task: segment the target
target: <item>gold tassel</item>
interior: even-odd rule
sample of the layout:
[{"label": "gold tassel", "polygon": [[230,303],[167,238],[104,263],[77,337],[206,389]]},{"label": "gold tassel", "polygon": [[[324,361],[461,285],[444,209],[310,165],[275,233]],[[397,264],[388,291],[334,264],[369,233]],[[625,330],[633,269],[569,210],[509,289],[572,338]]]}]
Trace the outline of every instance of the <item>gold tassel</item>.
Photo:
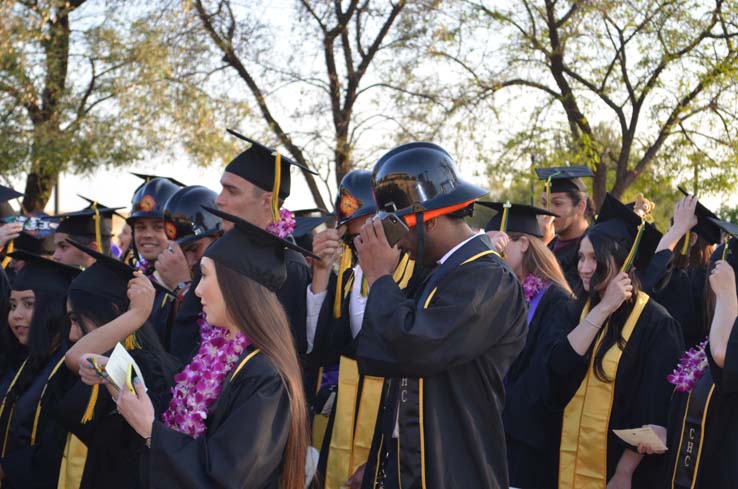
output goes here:
[{"label": "gold tassel", "polygon": [[721,258],[724,262],[730,253],[729,248],[729,243],[732,237],[731,235],[726,235],[724,241],[724,248],[722,252],[722,256]]},{"label": "gold tassel", "polygon": [[94,411],[98,397],[99,393],[99,384],[95,384],[92,389],[88,403],[83,416],[81,420],[81,424],[85,424],[92,420],[94,416]]},{"label": "gold tassel", "polygon": [[691,231],[687,231],[687,232],[684,237],[684,241],[680,252],[682,256],[687,256],[688,252],[689,252],[689,248],[691,237]]},{"label": "gold tassel", "polygon": [[501,220],[500,231],[504,233],[505,232],[507,231],[507,227],[509,218],[509,209],[511,208],[511,204],[508,200],[503,206],[503,212]]},{"label": "gold tassel", "polygon": [[131,351],[138,348],[141,348],[140,344],[137,339],[135,333],[131,333],[124,341],[124,346],[127,351]]},{"label": "gold tassel", "polygon": [[272,193],[272,199],[271,203],[272,207],[272,214],[273,222],[275,223],[279,222],[280,218],[279,211],[279,196],[281,176],[281,154],[278,152],[276,152],[275,157],[275,173],[273,186]]},{"label": "gold tassel", "polygon": [[3,269],[7,268],[8,265],[12,258],[8,255],[14,251],[14,241],[11,240],[8,244],[7,246],[6,256],[3,260],[2,263],[2,267]]},{"label": "gold tassel", "polygon": [[560,171],[555,171],[557,172],[552,173],[547,179],[544,185],[545,186],[546,198],[546,206],[548,211],[552,210],[551,209],[551,182],[553,178],[561,173]]},{"label": "gold tassel", "polygon": [[96,201],[92,203],[92,207],[95,213],[94,215],[95,229],[95,236],[98,249],[97,251],[100,253],[103,253],[102,243],[101,226],[101,218],[97,203]]},{"label": "gold tassel", "polygon": [[363,274],[362,277],[361,287],[360,291],[363,298],[368,296],[368,282],[365,276]]},{"label": "gold tassel", "polygon": [[640,243],[642,237],[644,232],[646,223],[643,219],[641,223],[638,227],[637,234],[632,247],[621,269],[621,272],[629,272],[635,260]]},{"label": "gold tassel", "polygon": [[342,242],[343,252],[340,260],[337,281],[337,286],[336,295],[334,299],[333,318],[337,319],[341,317],[341,308],[344,297],[343,286],[343,279],[345,272],[352,266],[352,252],[349,246]]}]

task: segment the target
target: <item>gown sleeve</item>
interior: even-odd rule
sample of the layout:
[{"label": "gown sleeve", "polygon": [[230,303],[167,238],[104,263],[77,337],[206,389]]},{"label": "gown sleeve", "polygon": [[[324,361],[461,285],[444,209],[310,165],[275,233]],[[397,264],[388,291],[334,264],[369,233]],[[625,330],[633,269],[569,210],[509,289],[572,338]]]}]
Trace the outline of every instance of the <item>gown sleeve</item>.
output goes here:
[{"label": "gown sleeve", "polygon": [[680,326],[673,318],[667,315],[656,324],[651,326],[652,332],[646,340],[649,344],[642,350],[641,377],[636,393],[636,397],[632,401],[635,406],[633,410],[633,419],[625,420],[628,425],[621,428],[629,428],[638,427],[648,424],[653,424],[666,427],[670,402],[672,397],[673,385],[667,381],[667,377],[678,363],[681,354],[684,348]]},{"label": "gown sleeve", "polygon": [[653,256],[646,269],[639,277],[641,281],[643,291],[650,295],[661,291],[670,281],[671,275],[674,271],[673,264],[673,252],[668,249],[660,251]]},{"label": "gown sleeve", "polygon": [[729,337],[726,351],[724,367],[720,368],[714,361],[710,352],[708,342],[707,356],[713,379],[717,390],[724,394],[732,394],[738,392],[738,317],[734,323]]},{"label": "gown sleeve", "polygon": [[430,376],[470,361],[494,346],[503,346],[508,343],[518,346],[526,333],[527,309],[519,283],[510,271],[493,259],[483,259],[457,268],[443,278],[427,307],[408,299],[389,274],[380,278],[371,287],[366,307],[362,330],[357,337],[357,355],[362,373],[375,376],[412,377]]},{"label": "gown sleeve", "polygon": [[265,377],[247,377],[237,385],[231,384],[221,395],[227,398],[218,400],[216,410],[228,410],[222,423],[199,438],[195,439],[166,427],[159,421],[154,421],[149,461],[149,480],[151,487],[164,488],[214,488],[235,489],[264,487],[279,469],[288,435],[290,420],[290,407],[286,390],[279,376],[275,374]]}]

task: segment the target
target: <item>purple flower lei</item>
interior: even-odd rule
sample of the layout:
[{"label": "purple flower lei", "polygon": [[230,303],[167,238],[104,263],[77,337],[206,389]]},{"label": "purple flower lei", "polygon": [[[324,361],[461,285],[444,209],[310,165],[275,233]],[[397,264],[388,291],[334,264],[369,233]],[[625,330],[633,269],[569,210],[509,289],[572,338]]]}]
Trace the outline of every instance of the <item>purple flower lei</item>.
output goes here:
[{"label": "purple flower lei", "polygon": [[176,383],[172,390],[172,397],[167,410],[161,417],[167,427],[196,439],[205,432],[208,409],[220,395],[225,377],[231,372],[243,351],[250,343],[242,333],[231,339],[227,338],[227,329],[211,326],[202,315],[198,321],[201,340],[198,352],[192,360],[174,379]]},{"label": "purple flower lei", "polygon": [[275,223],[273,222],[269,224],[266,230],[271,233],[283,239],[290,235],[294,231],[295,223],[294,216],[292,212],[284,208],[280,210],[280,220]]},{"label": "purple flower lei", "polygon": [[705,350],[709,339],[706,339],[695,347],[691,348],[685,352],[681,358],[677,367],[667,378],[668,382],[676,386],[675,390],[679,392],[691,392],[697,382],[703,375],[709,366]]},{"label": "purple flower lei", "polygon": [[526,301],[530,303],[533,298],[546,286],[545,282],[540,278],[533,274],[528,274],[525,278],[522,284]]}]

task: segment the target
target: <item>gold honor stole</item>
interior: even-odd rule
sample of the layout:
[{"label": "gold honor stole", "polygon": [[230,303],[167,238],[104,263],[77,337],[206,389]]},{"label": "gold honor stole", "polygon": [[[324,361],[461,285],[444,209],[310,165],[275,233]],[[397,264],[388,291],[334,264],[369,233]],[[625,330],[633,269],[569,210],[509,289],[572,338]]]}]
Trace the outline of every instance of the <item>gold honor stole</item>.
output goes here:
[{"label": "gold honor stole", "polygon": [[68,433],[67,440],[63,454],[60,467],[57,489],[79,489],[87,457],[87,446],[71,433]]},{"label": "gold honor stole", "polygon": [[[384,381],[382,377],[364,376],[361,382],[357,362],[345,356],[341,356],[339,364],[339,373],[334,422],[329,447],[326,466],[325,489],[339,488],[353,475],[358,467],[366,463],[371,447]],[[401,289],[405,289],[414,269],[414,261],[409,259],[409,255],[405,254],[401,258],[392,278]],[[359,394],[360,382],[362,390]]]},{"label": "gold honor stole", "polygon": [[384,380],[380,377],[364,376],[360,395],[359,390],[360,378],[357,361],[341,355],[339,366],[339,376],[333,429],[331,435],[326,468],[325,489],[340,488],[355,472],[357,468],[366,462],[371,446]]},{"label": "gold honor stole", "polygon": [[[561,436],[559,474],[559,488],[594,489],[605,489],[607,482],[607,444],[611,411],[614,394],[615,380],[619,363],[623,352],[616,343],[607,352],[603,358],[602,366],[606,377],[614,380],[610,382],[601,381],[594,373],[594,356],[604,336],[604,330],[597,339],[586,375],[574,396],[565,408]],[[649,298],[647,294],[639,292],[635,305],[622,330],[622,336],[627,343]],[[580,323],[589,311],[589,305],[586,305],[580,319]],[[608,322],[605,328],[610,327]]]}]

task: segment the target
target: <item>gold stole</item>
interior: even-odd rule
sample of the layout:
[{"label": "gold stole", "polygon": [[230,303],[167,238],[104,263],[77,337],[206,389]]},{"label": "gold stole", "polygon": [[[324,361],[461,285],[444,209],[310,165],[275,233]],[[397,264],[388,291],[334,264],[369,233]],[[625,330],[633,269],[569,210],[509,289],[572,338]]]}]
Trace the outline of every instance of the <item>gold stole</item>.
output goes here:
[{"label": "gold stole", "polygon": [[[360,397],[359,392],[360,378],[357,361],[341,355],[339,366],[339,373],[333,429],[332,429],[326,466],[325,489],[339,488],[353,475],[358,467],[366,463],[371,447],[384,381],[382,377],[364,376]],[[405,288],[413,273],[414,261],[409,259],[409,255],[405,254],[401,258],[393,275],[393,279],[401,289]]]},{"label": "gold stole", "polygon": [[[594,373],[594,356],[604,336],[604,330],[596,342],[587,372],[576,393],[566,407],[564,414],[560,447],[559,488],[594,489],[604,489],[607,483],[607,443],[611,411],[614,394],[615,380],[622,351],[617,344],[613,345],[604,356],[602,365],[605,375],[613,382],[602,382]],[[637,298],[635,305],[622,330],[622,336],[627,343],[649,298],[647,294],[640,292]],[[590,309],[585,305],[580,321],[586,316]]]},{"label": "gold stole", "polygon": [[79,489],[87,457],[87,446],[71,433],[68,433],[66,445],[64,450],[60,467],[57,489]]}]

